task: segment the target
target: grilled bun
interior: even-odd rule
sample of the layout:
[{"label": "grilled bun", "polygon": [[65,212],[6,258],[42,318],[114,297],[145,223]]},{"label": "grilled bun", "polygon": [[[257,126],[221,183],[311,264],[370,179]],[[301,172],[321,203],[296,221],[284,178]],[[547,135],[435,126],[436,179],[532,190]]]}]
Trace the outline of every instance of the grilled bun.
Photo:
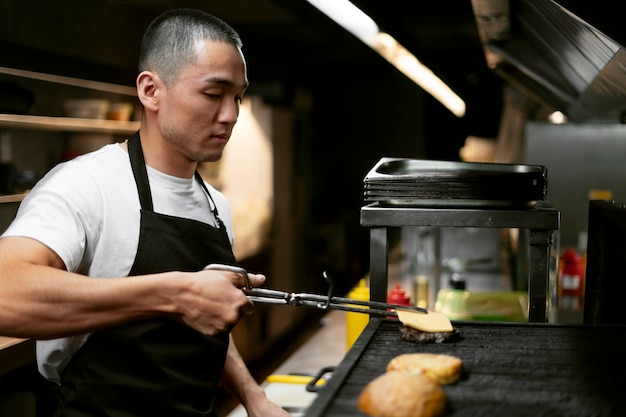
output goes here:
[{"label": "grilled bun", "polygon": [[358,398],[357,408],[367,415],[379,417],[440,417],[447,411],[448,400],[440,385],[429,378],[418,373],[398,370],[384,373],[367,384]]},{"label": "grilled bun", "polygon": [[413,353],[409,354],[403,354],[395,357],[388,363],[386,371],[403,370],[422,374],[440,384],[452,384],[458,381],[461,375],[462,367],[462,360],[454,356],[428,353]]}]

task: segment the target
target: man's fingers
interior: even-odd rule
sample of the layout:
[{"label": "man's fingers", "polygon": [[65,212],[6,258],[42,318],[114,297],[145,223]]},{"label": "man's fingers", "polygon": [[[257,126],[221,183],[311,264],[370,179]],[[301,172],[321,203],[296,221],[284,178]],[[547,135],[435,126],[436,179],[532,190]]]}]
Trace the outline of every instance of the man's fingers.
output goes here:
[{"label": "man's fingers", "polygon": [[249,315],[253,314],[254,310],[254,304],[253,302],[249,300],[245,305],[244,304],[240,310],[240,312],[244,315]]},{"label": "man's fingers", "polygon": [[256,287],[261,285],[266,281],[266,277],[264,275],[260,274],[248,274],[249,279],[251,287]]}]

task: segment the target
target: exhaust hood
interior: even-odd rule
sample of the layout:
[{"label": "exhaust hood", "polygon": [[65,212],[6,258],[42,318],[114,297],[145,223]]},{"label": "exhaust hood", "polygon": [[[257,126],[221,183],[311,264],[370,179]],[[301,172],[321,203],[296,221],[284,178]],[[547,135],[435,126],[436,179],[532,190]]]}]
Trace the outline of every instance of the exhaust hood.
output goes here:
[{"label": "exhaust hood", "polygon": [[472,0],[475,19],[488,66],[511,85],[532,97],[563,113],[574,122],[611,118],[615,120],[622,120],[626,114],[626,51],[619,43],[554,1],[550,0]]}]

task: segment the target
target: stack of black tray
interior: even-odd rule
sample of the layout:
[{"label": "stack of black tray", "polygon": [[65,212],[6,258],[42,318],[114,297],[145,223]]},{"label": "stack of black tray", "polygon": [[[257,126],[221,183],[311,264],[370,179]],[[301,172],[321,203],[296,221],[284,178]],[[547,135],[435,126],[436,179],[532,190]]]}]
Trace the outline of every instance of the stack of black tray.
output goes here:
[{"label": "stack of black tray", "polygon": [[364,198],[366,202],[377,202],[383,205],[400,206],[435,207],[532,207],[539,201],[547,199],[547,170],[544,166],[489,163],[455,162],[383,157],[368,173],[364,180]]}]

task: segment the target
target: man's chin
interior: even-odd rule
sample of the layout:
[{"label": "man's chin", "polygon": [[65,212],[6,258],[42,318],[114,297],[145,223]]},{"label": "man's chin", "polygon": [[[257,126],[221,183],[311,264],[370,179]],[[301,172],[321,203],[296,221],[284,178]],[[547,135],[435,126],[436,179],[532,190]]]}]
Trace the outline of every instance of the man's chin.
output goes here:
[{"label": "man's chin", "polygon": [[222,157],[223,153],[221,152],[217,153],[213,153],[202,157],[202,159],[198,162],[204,162],[208,163],[215,162],[219,161]]}]

